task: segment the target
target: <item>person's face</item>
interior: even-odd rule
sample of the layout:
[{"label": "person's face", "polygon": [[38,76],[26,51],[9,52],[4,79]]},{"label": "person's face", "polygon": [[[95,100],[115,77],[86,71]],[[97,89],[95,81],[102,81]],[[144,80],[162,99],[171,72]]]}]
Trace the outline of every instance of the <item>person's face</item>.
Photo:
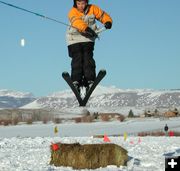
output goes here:
[{"label": "person's face", "polygon": [[84,12],[84,10],[87,4],[86,0],[79,0],[81,1],[76,1],[77,8],[80,12]]}]

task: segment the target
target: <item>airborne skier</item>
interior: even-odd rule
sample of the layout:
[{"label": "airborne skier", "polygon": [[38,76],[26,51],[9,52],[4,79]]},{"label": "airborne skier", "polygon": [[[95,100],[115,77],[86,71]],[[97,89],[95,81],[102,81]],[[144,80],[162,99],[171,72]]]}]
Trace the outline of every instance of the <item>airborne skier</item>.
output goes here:
[{"label": "airborne skier", "polygon": [[68,28],[66,36],[69,56],[72,58],[71,65],[71,79],[75,87],[80,94],[80,87],[82,86],[86,87],[87,92],[92,85],[95,80],[96,76],[96,66],[95,61],[93,58],[93,52],[94,48],[95,40],[98,36],[96,32],[98,29],[95,22],[97,20],[101,22],[104,26],[107,29],[111,29],[112,25],[112,20],[110,16],[104,11],[97,6],[92,4],[88,4],[88,0],[74,0],[73,3],[74,3],[72,8],[69,12],[68,16],[70,23],[71,26]]},{"label": "airborne skier", "polygon": [[[103,30],[97,28],[95,21],[97,20],[104,24],[105,29],[111,29],[112,25],[112,20],[110,16],[106,12],[102,10],[96,5],[88,4],[88,0],[73,0],[73,6],[68,15],[70,23],[70,25],[63,22],[35,12],[1,1],[0,2],[3,4],[35,15],[67,26],[69,27],[67,31],[67,42],[69,55],[72,59],[71,67],[72,65],[71,73],[71,77],[68,72],[62,72],[62,76],[69,86],[75,95],[78,101],[80,106],[85,106],[92,93],[96,87],[106,74],[106,70],[100,70],[96,77],[96,72],[95,68],[96,68],[95,62],[93,58],[93,52],[94,48],[95,40],[98,36],[98,33]],[[81,98],[80,87],[86,87],[86,92],[84,98]]]}]

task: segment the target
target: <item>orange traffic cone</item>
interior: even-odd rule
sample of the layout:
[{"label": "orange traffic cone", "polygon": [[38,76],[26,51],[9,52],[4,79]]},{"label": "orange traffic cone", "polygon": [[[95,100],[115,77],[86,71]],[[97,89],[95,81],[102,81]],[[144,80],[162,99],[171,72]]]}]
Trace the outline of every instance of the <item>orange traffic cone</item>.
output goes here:
[{"label": "orange traffic cone", "polygon": [[104,142],[111,142],[107,135],[105,133],[104,138]]}]

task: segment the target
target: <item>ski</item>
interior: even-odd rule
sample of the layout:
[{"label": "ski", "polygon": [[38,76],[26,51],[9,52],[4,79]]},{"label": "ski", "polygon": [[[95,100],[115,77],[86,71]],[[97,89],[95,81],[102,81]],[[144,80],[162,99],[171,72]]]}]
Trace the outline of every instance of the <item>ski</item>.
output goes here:
[{"label": "ski", "polygon": [[63,78],[67,83],[68,84],[75,95],[77,100],[78,100],[79,106],[83,106],[83,103],[81,102],[83,102],[81,97],[79,93],[75,87],[74,86],[70,76],[68,72],[63,72],[62,75]]},{"label": "ski", "polygon": [[81,106],[86,106],[86,104],[88,101],[92,93],[101,80],[105,77],[106,73],[106,70],[100,70],[93,84],[89,89],[86,94],[83,100],[82,101]]},{"label": "ski", "polygon": [[106,74],[106,70],[100,70],[93,84],[86,93],[85,97],[82,99],[80,94],[74,86],[70,76],[68,72],[64,72],[63,71],[62,76],[67,83],[68,84],[75,95],[78,101],[80,107],[81,106],[86,106],[87,103],[92,93],[101,80],[103,79]]}]

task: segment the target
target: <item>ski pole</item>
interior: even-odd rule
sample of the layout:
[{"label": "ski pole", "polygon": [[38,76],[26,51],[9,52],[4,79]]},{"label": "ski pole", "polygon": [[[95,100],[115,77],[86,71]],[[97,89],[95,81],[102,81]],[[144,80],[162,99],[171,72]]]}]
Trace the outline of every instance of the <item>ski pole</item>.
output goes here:
[{"label": "ski pole", "polygon": [[101,33],[107,29],[104,27],[99,28],[97,31],[95,31],[98,36],[97,39],[100,40],[100,33]]},{"label": "ski pole", "polygon": [[[30,13],[43,18],[47,19],[60,24],[70,27],[72,27],[78,30],[79,29],[66,23],[55,19],[53,18],[51,18],[47,16],[34,12],[21,7],[19,7],[15,5],[8,3],[5,2],[0,0],[0,3],[14,8],[24,11],[28,13]],[[96,32],[98,35],[103,31],[107,30],[103,27],[101,28],[97,31]],[[97,38],[99,39],[99,35]]]},{"label": "ski pole", "polygon": [[28,10],[24,8],[19,7],[12,4],[7,3],[2,1],[0,1],[0,3],[1,3],[8,6],[21,10],[35,15],[41,17],[55,22],[66,26],[70,26],[70,25],[63,22],[49,17],[35,12]]},{"label": "ski pole", "polygon": [[96,31],[96,34],[99,34],[106,30],[106,28],[104,27],[101,28]]}]

